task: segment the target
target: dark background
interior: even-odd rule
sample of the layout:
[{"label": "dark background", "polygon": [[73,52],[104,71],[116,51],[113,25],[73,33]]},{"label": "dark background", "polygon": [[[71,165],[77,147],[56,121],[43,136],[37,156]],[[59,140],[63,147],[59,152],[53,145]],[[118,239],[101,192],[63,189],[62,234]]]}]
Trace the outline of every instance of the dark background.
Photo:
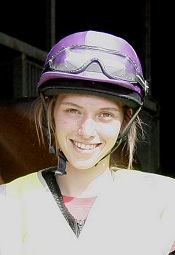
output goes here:
[{"label": "dark background", "polygon": [[[86,1],[82,2],[72,1],[56,1],[55,22],[55,40],[57,41],[63,37],[71,33],[90,29],[108,32],[124,38],[134,47],[143,65],[143,70],[150,84],[151,97],[157,101],[160,106],[160,158],[162,173],[169,175],[174,175],[174,163],[175,159],[174,152],[174,104],[174,79],[172,79],[174,72],[172,66],[174,67],[173,59],[174,51],[173,38],[174,31],[172,9],[169,3],[153,1],[144,1],[92,2]],[[44,0],[27,1],[2,1],[0,5],[1,6],[0,25],[0,31],[32,45],[45,51],[50,49],[50,44],[48,36],[49,22],[46,17],[47,10],[46,5]],[[145,36],[150,28],[150,35],[148,45],[150,48],[150,56],[145,55]],[[150,75],[148,78],[145,62],[145,57],[150,57]],[[4,100],[10,98],[10,90],[3,93]],[[3,65],[3,72],[8,73],[8,69]],[[152,146],[155,146],[153,140]]]}]

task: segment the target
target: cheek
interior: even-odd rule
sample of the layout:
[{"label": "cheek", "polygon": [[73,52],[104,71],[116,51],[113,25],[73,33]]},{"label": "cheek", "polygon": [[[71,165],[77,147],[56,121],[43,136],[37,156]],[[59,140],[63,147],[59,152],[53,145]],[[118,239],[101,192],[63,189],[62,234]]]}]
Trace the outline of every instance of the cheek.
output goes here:
[{"label": "cheek", "polygon": [[71,121],[66,120],[62,118],[61,120],[61,118],[57,119],[56,117],[55,122],[56,131],[57,135],[60,135],[62,133],[71,132],[71,131],[76,129],[77,123],[75,123]]},{"label": "cheek", "polygon": [[64,151],[64,147],[66,146],[66,137],[72,132],[73,126],[73,125],[68,122],[70,121],[65,120],[61,119],[63,120],[58,119],[56,120],[55,121],[55,134],[57,138],[57,141],[61,150]]},{"label": "cheek", "polygon": [[102,130],[101,128],[103,135],[104,135],[109,139],[115,140],[115,138],[116,140],[120,132],[121,127],[121,123],[120,121],[116,121],[114,122],[113,123],[102,127]]}]

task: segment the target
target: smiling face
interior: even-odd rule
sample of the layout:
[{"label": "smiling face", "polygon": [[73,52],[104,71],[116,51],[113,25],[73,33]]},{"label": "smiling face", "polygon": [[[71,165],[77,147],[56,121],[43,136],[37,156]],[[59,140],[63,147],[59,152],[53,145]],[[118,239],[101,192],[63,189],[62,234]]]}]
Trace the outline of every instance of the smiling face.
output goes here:
[{"label": "smiling face", "polygon": [[122,104],[113,100],[92,95],[68,94],[60,94],[57,99],[54,111],[55,129],[57,140],[59,147],[62,151],[71,165],[78,169],[87,169],[96,165],[111,149],[114,145],[119,134],[124,118],[124,112]]}]

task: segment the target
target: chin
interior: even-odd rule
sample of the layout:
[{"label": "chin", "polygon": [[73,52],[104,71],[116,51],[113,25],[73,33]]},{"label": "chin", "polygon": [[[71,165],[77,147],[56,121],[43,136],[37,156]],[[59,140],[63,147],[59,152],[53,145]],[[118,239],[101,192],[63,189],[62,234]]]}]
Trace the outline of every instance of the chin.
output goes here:
[{"label": "chin", "polygon": [[72,164],[74,167],[75,168],[84,170],[89,169],[95,167],[95,166],[98,162],[99,161],[91,162],[93,161],[89,162],[85,160],[83,161],[75,161],[75,159],[73,164]]},{"label": "chin", "polygon": [[101,159],[105,156],[103,154],[99,154],[99,152],[97,155],[93,155],[93,157],[87,156],[77,156],[77,157],[73,155],[69,155],[69,158],[67,154],[67,157],[68,161],[74,168],[78,169],[87,170],[85,169],[90,169],[96,167],[96,166],[100,161],[101,163]]}]

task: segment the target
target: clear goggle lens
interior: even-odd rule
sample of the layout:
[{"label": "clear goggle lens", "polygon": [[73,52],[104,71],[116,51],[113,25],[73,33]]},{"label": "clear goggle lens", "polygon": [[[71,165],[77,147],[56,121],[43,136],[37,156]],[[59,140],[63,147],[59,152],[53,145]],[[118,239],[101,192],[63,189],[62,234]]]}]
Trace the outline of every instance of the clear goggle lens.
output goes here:
[{"label": "clear goggle lens", "polygon": [[119,80],[125,81],[133,83],[139,83],[146,93],[148,87],[147,83],[143,77],[140,73],[137,66],[133,60],[128,56],[121,52],[106,49],[102,48],[84,45],[73,45],[64,48],[54,54],[50,59],[46,65],[45,69],[49,68],[49,69],[61,72],[76,74],[86,71],[87,72],[102,73],[109,78]]}]

